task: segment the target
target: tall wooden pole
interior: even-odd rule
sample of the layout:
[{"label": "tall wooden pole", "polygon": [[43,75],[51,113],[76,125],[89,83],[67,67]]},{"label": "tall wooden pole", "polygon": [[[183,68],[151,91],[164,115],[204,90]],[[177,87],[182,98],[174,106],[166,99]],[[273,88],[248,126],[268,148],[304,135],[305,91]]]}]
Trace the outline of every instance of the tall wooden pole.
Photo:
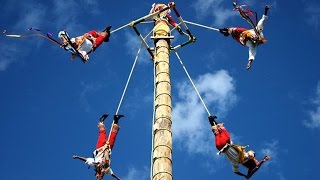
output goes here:
[{"label": "tall wooden pole", "polygon": [[154,55],[156,80],[155,83],[156,94],[155,99],[155,118],[153,126],[153,154],[152,161],[153,165],[152,174],[152,180],[173,180],[172,173],[172,123],[171,116],[172,112],[171,97],[170,69],[169,59],[170,51],[170,29],[167,23],[163,21],[159,21],[154,28],[155,53]]}]

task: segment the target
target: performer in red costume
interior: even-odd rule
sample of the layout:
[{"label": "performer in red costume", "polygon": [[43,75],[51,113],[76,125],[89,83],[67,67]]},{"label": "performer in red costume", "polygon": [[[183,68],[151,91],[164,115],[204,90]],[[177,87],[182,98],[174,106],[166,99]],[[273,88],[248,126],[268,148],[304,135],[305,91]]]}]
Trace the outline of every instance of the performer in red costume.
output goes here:
[{"label": "performer in red costume", "polygon": [[[73,38],[70,39],[71,43],[72,43],[71,46],[76,50],[83,56],[87,62],[89,58],[89,54],[93,52],[104,42],[108,42],[111,34],[110,32],[111,26],[107,26],[103,31],[99,32],[95,30],[90,31],[84,35]],[[70,45],[67,39],[65,38],[67,34],[65,31],[60,31],[58,35],[58,36],[66,46]],[[76,54],[72,54],[72,59],[76,58]]]},{"label": "performer in red costume", "polygon": [[[165,11],[164,11],[153,17],[154,21],[155,21],[155,25],[157,26],[159,22],[163,21],[167,23],[167,24],[172,26],[176,28],[180,34],[184,34],[181,28],[175,21],[170,14],[171,10],[170,9]],[[151,11],[150,9],[150,14],[153,13],[160,11],[167,7],[169,7],[165,4],[155,4],[155,2],[152,6]],[[172,3],[174,2],[170,2],[169,5]]]},{"label": "performer in red costume", "polygon": [[[216,147],[219,151],[218,155],[219,154],[223,153],[231,163],[233,170],[234,173],[240,176],[242,176],[248,179],[260,168],[263,163],[267,161],[270,157],[269,156],[265,156],[260,162],[255,158],[255,152],[252,150],[246,152],[245,149],[248,146],[241,146],[233,144],[230,138],[230,134],[229,133],[224,126],[224,124],[216,122],[217,117],[215,116],[209,116],[209,122],[211,126],[213,132],[215,136],[215,143]],[[247,174],[243,174],[243,173],[239,171],[239,164],[241,164],[247,168],[248,170]]]},{"label": "performer in red costume", "polygon": [[118,180],[121,180],[118,176],[114,174],[110,166],[111,162],[110,158],[111,152],[114,146],[115,141],[120,127],[119,127],[118,123],[120,118],[125,117],[122,115],[115,115],[114,117],[114,121],[112,125],[111,132],[109,137],[107,140],[107,135],[106,128],[104,124],[104,120],[108,117],[108,114],[105,114],[101,116],[100,121],[98,125],[99,134],[98,136],[98,140],[96,145],[96,149],[93,153],[94,158],[88,158],[77,156],[73,156],[74,159],[78,159],[83,161],[90,166],[93,166],[95,169],[95,175],[97,180],[102,180],[104,176],[104,174],[107,174],[113,177]]}]

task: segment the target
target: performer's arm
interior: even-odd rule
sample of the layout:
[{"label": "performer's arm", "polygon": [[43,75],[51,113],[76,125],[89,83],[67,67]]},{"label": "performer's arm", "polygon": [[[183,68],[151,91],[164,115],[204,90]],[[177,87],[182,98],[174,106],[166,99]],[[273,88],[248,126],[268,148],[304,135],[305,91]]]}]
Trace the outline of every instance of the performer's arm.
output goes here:
[{"label": "performer's arm", "polygon": [[239,164],[234,163],[232,164],[233,168],[233,172],[238,175],[241,176],[246,177],[248,176],[244,174],[239,171]]},{"label": "performer's arm", "polygon": [[259,162],[258,162],[256,167],[252,169],[249,169],[248,171],[247,178],[249,179],[254,173],[258,171],[262,164],[268,160],[269,160],[269,156],[265,156],[265,158]]}]

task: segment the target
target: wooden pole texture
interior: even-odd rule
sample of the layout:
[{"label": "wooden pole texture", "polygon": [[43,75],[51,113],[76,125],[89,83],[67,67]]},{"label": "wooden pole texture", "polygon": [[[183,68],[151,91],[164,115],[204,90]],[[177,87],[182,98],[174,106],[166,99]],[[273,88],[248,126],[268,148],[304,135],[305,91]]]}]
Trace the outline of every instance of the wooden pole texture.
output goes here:
[{"label": "wooden pole texture", "polygon": [[172,122],[171,117],[172,113],[171,94],[170,71],[169,57],[170,53],[170,29],[168,25],[165,21],[160,21],[156,23],[154,29],[155,53],[154,55],[156,80],[155,83],[156,94],[155,99],[155,118],[153,126],[153,154],[152,161],[153,165],[152,174],[152,180],[173,180],[172,171]]}]

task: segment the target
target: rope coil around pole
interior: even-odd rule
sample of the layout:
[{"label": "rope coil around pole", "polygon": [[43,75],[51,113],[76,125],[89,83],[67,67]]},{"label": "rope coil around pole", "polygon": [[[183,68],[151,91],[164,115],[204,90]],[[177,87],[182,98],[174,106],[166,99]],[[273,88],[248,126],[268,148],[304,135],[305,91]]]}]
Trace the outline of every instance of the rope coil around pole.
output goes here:
[{"label": "rope coil around pole", "polygon": [[189,24],[193,25],[207,29],[216,31],[220,31],[219,30],[218,28],[211,27],[196,23],[184,20],[184,22]]},{"label": "rope coil around pole", "polygon": [[179,55],[177,51],[174,51],[176,56],[177,57],[185,72],[191,83],[199,98],[205,109],[208,114],[209,117],[211,115],[205,103],[198,90],[193,81],[186,68]]}]

